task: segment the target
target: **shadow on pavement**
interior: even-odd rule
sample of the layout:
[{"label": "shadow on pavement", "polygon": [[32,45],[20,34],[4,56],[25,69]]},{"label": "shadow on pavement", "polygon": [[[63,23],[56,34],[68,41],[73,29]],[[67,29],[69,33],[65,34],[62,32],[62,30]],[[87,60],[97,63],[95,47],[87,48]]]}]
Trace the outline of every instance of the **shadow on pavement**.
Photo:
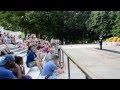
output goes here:
[{"label": "shadow on pavement", "polygon": [[[103,49],[101,50],[111,52],[115,53],[120,54],[120,51],[109,50],[107,49]],[[94,49],[100,50],[100,48],[96,48]]]}]

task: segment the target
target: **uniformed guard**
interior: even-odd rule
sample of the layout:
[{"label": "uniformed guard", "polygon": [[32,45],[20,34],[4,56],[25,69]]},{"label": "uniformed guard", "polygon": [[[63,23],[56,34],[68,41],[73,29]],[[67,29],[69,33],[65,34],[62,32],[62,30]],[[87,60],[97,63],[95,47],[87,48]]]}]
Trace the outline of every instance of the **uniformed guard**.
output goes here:
[{"label": "uniformed guard", "polygon": [[102,35],[100,35],[99,40],[100,46],[100,50],[102,50],[102,42],[103,38]]}]

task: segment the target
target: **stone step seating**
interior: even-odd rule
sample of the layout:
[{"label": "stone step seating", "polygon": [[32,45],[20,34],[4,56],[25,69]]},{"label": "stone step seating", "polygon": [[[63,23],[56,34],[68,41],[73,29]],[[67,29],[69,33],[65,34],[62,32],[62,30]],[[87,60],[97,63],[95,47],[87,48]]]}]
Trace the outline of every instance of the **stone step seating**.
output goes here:
[{"label": "stone step seating", "polygon": [[[25,73],[26,75],[30,75],[32,78],[33,79],[43,79],[45,78],[41,76],[40,71],[38,68],[39,67],[35,67],[29,68],[26,66],[27,52],[27,49],[23,49],[19,48],[14,45],[10,45],[9,47],[11,52],[14,52],[14,56],[15,55],[23,57],[24,64],[25,68]],[[42,60],[44,61],[45,64],[45,62],[46,54]],[[0,61],[2,57],[1,55],[0,59]]]},{"label": "stone step seating", "polygon": [[37,68],[39,67],[35,67],[29,68],[26,66],[27,52],[27,51],[23,49],[19,49],[17,52],[13,52],[15,53],[15,55],[23,57],[24,65],[25,69],[25,73],[26,75],[30,75],[32,78],[33,79],[37,79],[40,73],[39,69]]},{"label": "stone step seating", "polygon": [[[28,73],[27,75],[33,76],[31,77],[34,79],[42,79],[40,69],[39,71],[38,67],[32,67]],[[45,65],[45,62],[46,54],[42,60],[44,63]]]},{"label": "stone step seating", "polygon": [[[26,63],[26,59],[27,55],[26,57],[27,53],[27,49],[23,49],[19,48],[14,45],[8,45],[8,47],[9,47],[11,52],[14,52],[14,55],[23,57],[23,59],[25,67],[25,74],[27,74],[30,70],[31,69],[27,67],[25,63]],[[0,61],[2,57],[1,55],[0,59]]]},{"label": "stone step seating", "polygon": [[24,57],[23,58],[25,70],[25,74],[27,75],[30,75],[33,79],[37,79],[38,76],[40,72],[39,71],[37,67],[29,68],[26,66],[27,52],[24,50],[20,50],[20,51],[16,53],[17,52],[13,52],[18,56]]},{"label": "stone step seating", "polygon": [[[65,69],[64,73],[60,75],[60,79],[68,79],[68,74],[66,69]],[[45,79],[45,77],[43,75],[42,77],[40,73],[37,79]],[[55,54],[58,55],[58,49],[53,48],[54,51],[55,49]],[[42,61],[44,61],[45,64],[46,62],[45,61],[46,55],[45,55]]]},{"label": "stone step seating", "polygon": [[[39,69],[37,68],[39,67],[35,67],[29,68],[25,65],[26,74],[31,76],[33,80],[34,79],[45,79],[45,77],[41,76],[41,73]],[[65,71],[65,73],[61,74],[60,79],[68,79],[68,75]],[[43,59],[44,65],[46,63],[45,60],[46,54]],[[26,59],[25,58],[27,57],[24,57],[24,62]]]},{"label": "stone step seating", "polygon": [[[32,78],[33,79],[42,79],[38,76],[40,76],[40,69],[39,71],[38,67],[36,67],[28,68],[26,65],[26,61],[27,57],[26,53],[20,53],[20,54],[16,56],[19,56],[23,57],[23,58],[25,69],[25,73],[26,75],[30,75]],[[46,56],[46,54],[43,59],[44,62]],[[24,50],[23,49],[23,51],[24,51]],[[22,51],[21,50],[21,52],[22,52]]]},{"label": "stone step seating", "polygon": [[[27,72],[29,73],[26,73],[26,74],[31,76],[33,80],[34,79],[43,79],[45,78],[41,76],[41,73],[39,69],[37,68],[39,67],[34,67],[30,68],[31,69]],[[45,62],[46,54],[42,60],[44,64],[47,62]],[[28,68],[25,64],[25,68],[27,71]],[[24,57],[24,62],[26,59],[26,57]]]},{"label": "stone step seating", "polygon": [[26,66],[26,62],[27,56],[23,54],[24,55],[21,54],[17,56],[23,56],[23,58],[25,69],[25,73],[26,75],[30,75],[32,78],[33,79],[37,79],[37,78],[40,73],[39,69],[37,68],[39,67],[35,67],[29,68]]},{"label": "stone step seating", "polygon": [[[9,47],[11,52],[14,52],[14,55],[18,55],[22,53],[25,53],[23,52],[28,50],[26,50],[22,51],[24,50],[19,48],[14,45],[8,45],[8,47]],[[1,59],[1,58],[4,56],[0,56],[0,61]]]},{"label": "stone step seating", "polygon": [[26,74],[29,75],[33,78],[31,79],[38,79],[38,77],[40,74],[40,69],[39,71],[38,67],[32,67],[28,73]]}]

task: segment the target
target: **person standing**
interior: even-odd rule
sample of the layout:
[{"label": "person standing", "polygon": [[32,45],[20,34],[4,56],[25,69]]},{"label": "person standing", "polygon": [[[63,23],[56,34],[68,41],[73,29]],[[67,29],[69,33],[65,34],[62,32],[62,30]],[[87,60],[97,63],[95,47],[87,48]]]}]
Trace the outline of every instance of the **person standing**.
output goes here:
[{"label": "person standing", "polygon": [[103,38],[101,34],[99,38],[100,50],[102,50],[102,42]]}]

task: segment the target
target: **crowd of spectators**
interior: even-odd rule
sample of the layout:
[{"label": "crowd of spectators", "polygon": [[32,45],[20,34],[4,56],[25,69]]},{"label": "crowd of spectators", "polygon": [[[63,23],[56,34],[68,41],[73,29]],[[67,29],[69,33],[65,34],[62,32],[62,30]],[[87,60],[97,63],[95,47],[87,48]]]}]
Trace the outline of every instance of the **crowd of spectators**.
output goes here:
[{"label": "crowd of spectators", "polygon": [[[28,68],[31,68],[37,66],[39,69],[41,73],[41,75],[45,77],[45,79],[55,79],[59,78],[59,74],[60,74],[64,71],[64,67],[61,67],[60,60],[59,56],[56,53],[57,48],[61,43],[62,42],[58,39],[53,39],[53,37],[50,41],[38,38],[35,34],[27,34],[25,38],[22,38],[21,35],[17,36],[17,39],[16,36],[9,35],[9,33],[3,33],[5,34],[0,34],[0,55],[2,56],[2,60],[0,60],[0,79],[32,79],[32,77],[28,75],[25,75],[25,70],[23,60],[23,58],[19,56],[13,56],[14,52],[10,52],[10,50],[8,46],[8,44],[12,44],[18,47],[19,48],[27,49],[27,56],[26,63],[25,63]],[[63,64],[62,66],[64,66]]]}]

